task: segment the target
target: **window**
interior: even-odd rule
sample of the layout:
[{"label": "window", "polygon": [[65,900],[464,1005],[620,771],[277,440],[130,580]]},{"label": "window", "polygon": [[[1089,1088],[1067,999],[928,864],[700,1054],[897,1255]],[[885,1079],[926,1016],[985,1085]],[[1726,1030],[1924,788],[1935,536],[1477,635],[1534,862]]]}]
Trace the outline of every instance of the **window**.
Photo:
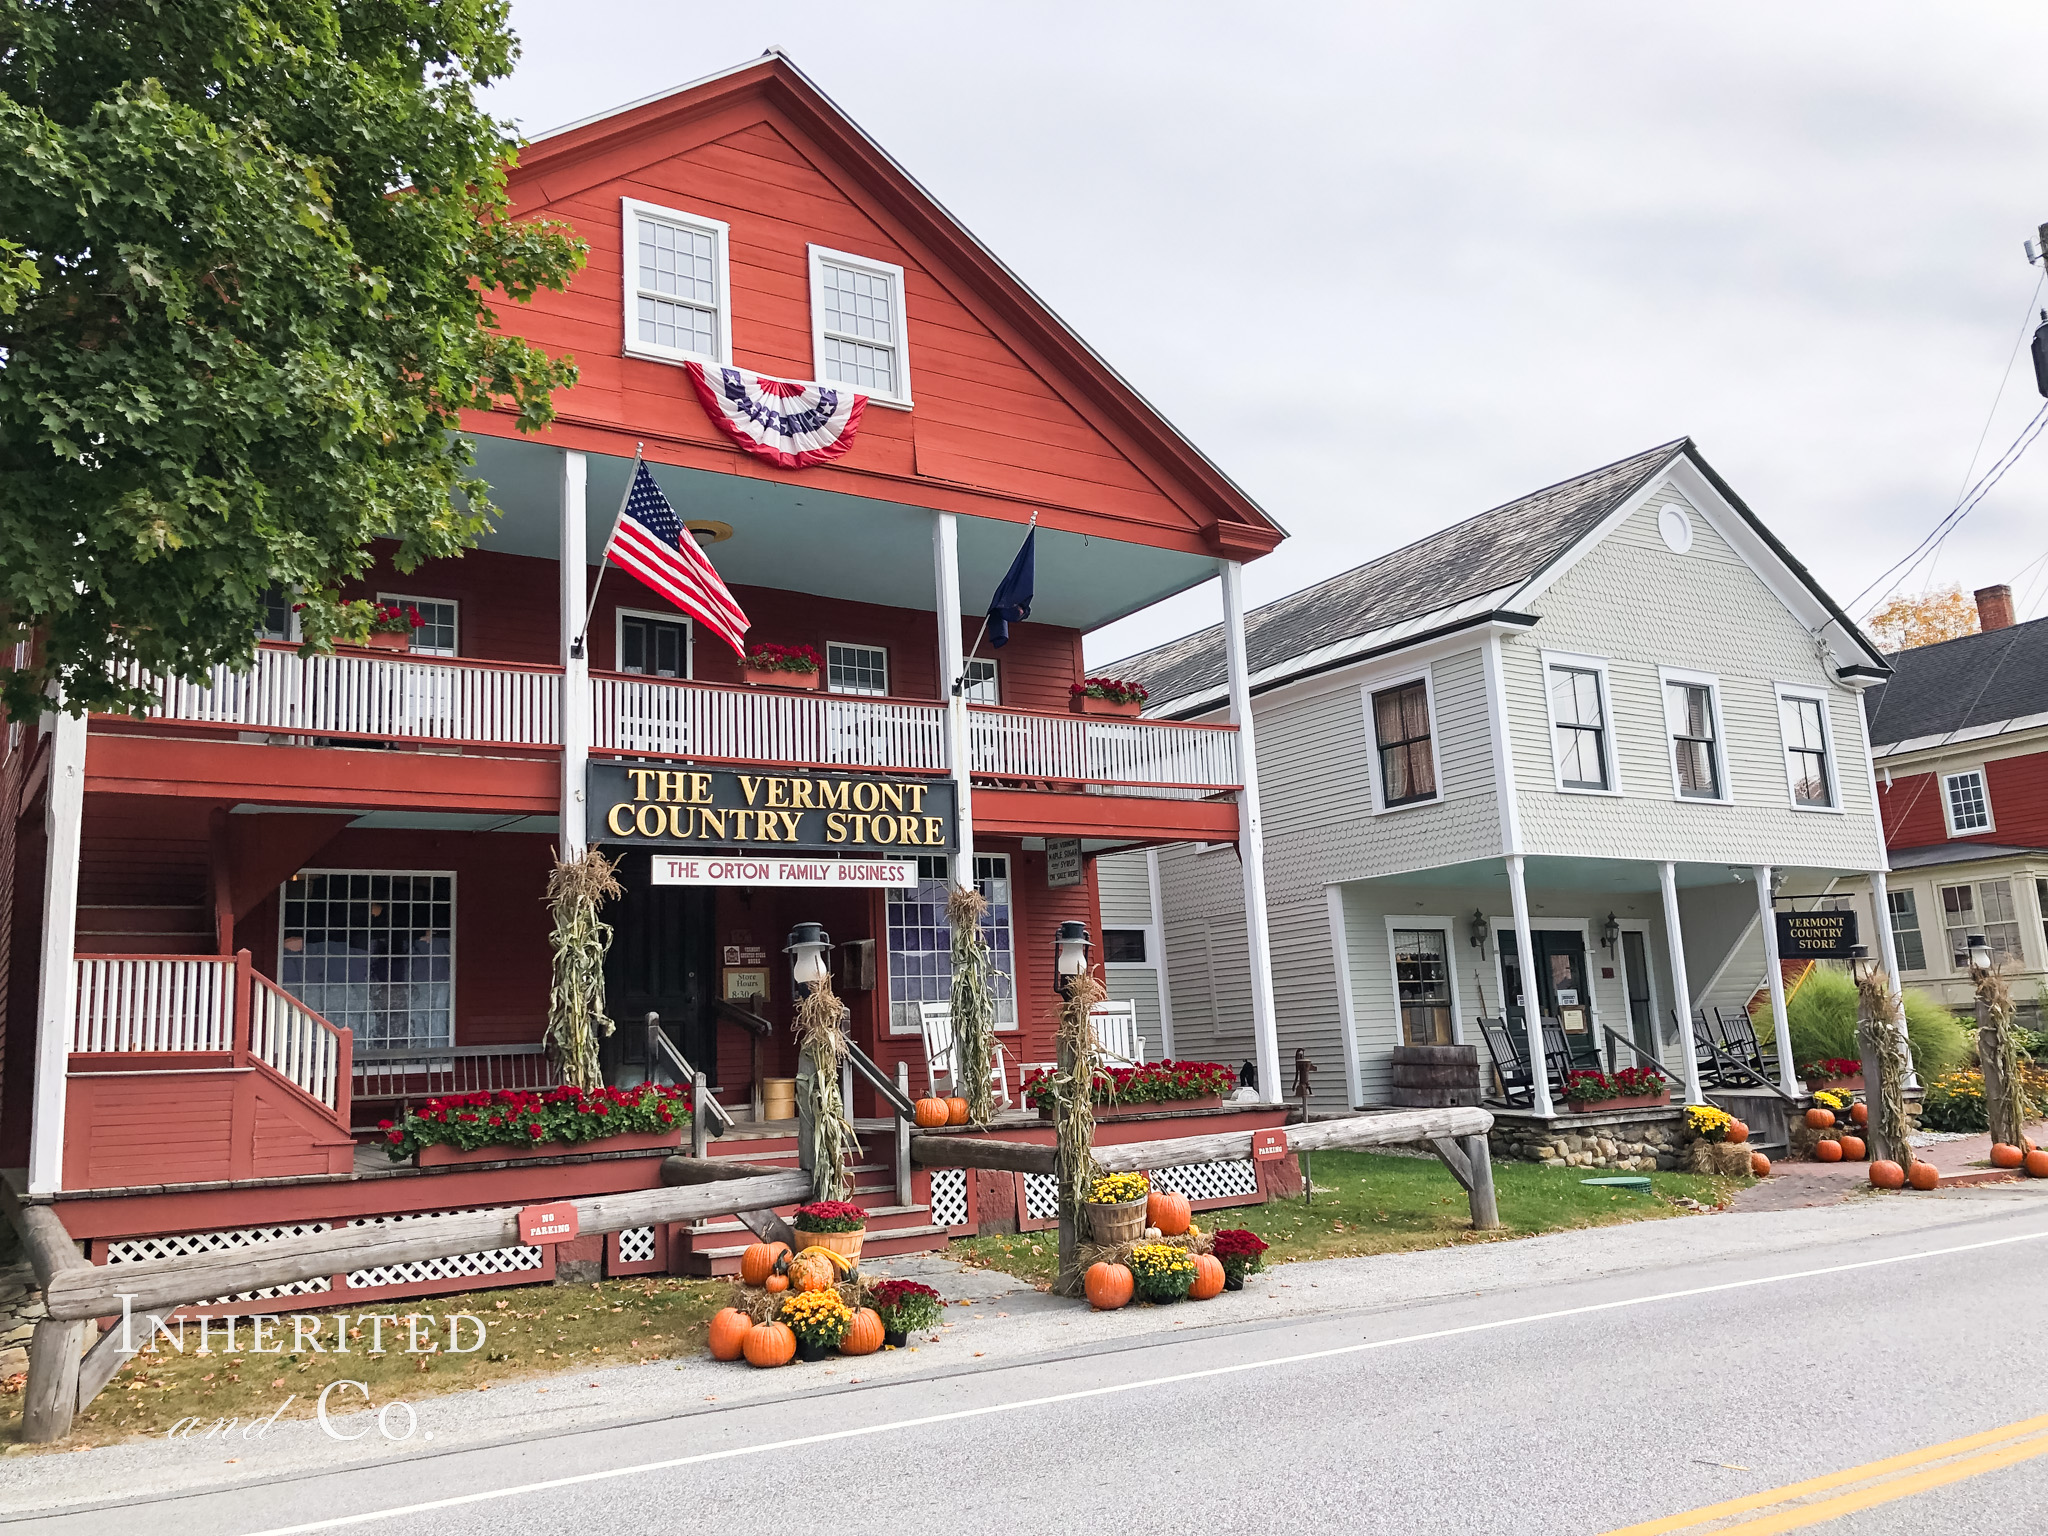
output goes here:
[{"label": "window", "polygon": [[[921,1024],[920,1004],[951,999],[951,935],[947,917],[949,859],[945,856],[918,857],[918,882],[914,889],[891,888],[887,901],[890,1026],[893,1033],[915,1033]],[[1016,1028],[1012,910],[1007,855],[978,855],[975,859],[976,888],[988,904],[982,918],[982,934],[990,950],[992,989],[996,996],[996,1019],[998,1028]]]},{"label": "window", "polygon": [[1380,774],[1380,791],[1383,808],[1392,808],[1437,798],[1427,683],[1421,679],[1372,694],[1371,700]]},{"label": "window", "polygon": [[1671,736],[1676,794],[1682,798],[1717,800],[1724,799],[1720,746],[1718,740],[1715,688],[1711,681],[1665,675],[1665,697],[1668,732]]},{"label": "window", "polygon": [[1992,821],[1983,769],[1972,770],[1943,776],[1944,802],[1951,836],[1992,829]]},{"label": "window", "polygon": [[884,403],[908,406],[911,400],[906,354],[903,274],[902,267],[816,246],[810,246],[815,367],[819,382],[847,385]]},{"label": "window", "polygon": [[353,1030],[357,1050],[452,1046],[453,874],[437,873],[306,870],[283,884],[278,983],[336,1026]]},{"label": "window", "polygon": [[2037,879],[2035,880],[2036,890],[2037,908],[2042,915],[2044,945],[2048,945],[2048,879]]},{"label": "window", "polygon": [[1983,933],[1996,966],[2023,966],[2016,910],[2010,880],[1994,880],[1976,884],[1941,887],[1946,934],[1954,968],[1961,970],[1969,968],[1967,937],[1973,933]]},{"label": "window", "polygon": [[967,703],[994,706],[1001,704],[997,663],[994,659],[975,658],[966,661],[964,676],[964,695]]},{"label": "window", "polygon": [[692,359],[722,363],[731,360],[728,314],[727,226],[721,222],[626,199],[622,200],[624,234],[625,352],[670,361]]},{"label": "window", "polygon": [[1887,892],[1890,923],[1900,969],[1909,971],[1926,969],[1925,951],[1919,924],[1916,893],[1911,889],[1894,889]]},{"label": "window", "polygon": [[282,642],[295,642],[299,639],[297,614],[293,611],[292,594],[279,587],[271,587],[263,593],[264,619],[259,631],[259,638]]},{"label": "window", "polygon": [[410,650],[416,654],[457,656],[457,604],[453,601],[432,599],[391,593],[379,593],[377,599],[380,603],[410,607],[417,611],[423,623],[412,632]]},{"label": "window", "polygon": [[627,674],[679,679],[691,677],[691,632],[689,621],[621,610],[618,615],[618,670]]},{"label": "window", "polygon": [[1610,788],[1601,672],[1592,668],[1553,664],[1549,670],[1549,697],[1560,786],[1567,789],[1604,791]]},{"label": "window", "polygon": [[1796,808],[1831,808],[1835,805],[1824,699],[1780,692],[1779,710],[1791,797]]},{"label": "window", "polygon": [[844,694],[887,695],[889,691],[886,648],[864,645],[827,642],[827,683],[830,691]]},{"label": "window", "polygon": [[1447,958],[1447,934],[1437,929],[1394,929],[1392,935],[1395,972],[1403,1039],[1405,1045],[1453,1044],[1452,1009]]},{"label": "window", "polygon": [[1105,928],[1103,932],[1103,959],[1105,963],[1147,964],[1146,929],[1115,929]]}]

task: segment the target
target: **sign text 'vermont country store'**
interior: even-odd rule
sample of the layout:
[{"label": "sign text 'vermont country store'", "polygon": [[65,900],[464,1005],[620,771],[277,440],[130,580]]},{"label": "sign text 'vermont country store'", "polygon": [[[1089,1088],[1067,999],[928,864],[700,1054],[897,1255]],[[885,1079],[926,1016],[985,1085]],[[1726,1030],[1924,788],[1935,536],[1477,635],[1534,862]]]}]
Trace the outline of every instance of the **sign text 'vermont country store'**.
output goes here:
[{"label": "sign text 'vermont country store'", "polygon": [[957,846],[954,788],[950,781],[800,773],[747,772],[719,769],[672,769],[593,761],[587,773],[592,826],[604,840],[659,847],[693,845],[789,848],[839,853],[949,852]]}]

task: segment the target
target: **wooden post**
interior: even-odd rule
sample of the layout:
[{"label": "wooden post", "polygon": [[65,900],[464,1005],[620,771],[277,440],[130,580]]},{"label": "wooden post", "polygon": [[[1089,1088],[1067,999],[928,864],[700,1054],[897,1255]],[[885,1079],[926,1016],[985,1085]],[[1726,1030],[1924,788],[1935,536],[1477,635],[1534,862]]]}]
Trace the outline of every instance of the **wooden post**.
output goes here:
[{"label": "wooden post", "polygon": [[45,1444],[59,1440],[69,1432],[78,1405],[79,1365],[88,1321],[46,1319],[35,1324],[30,1343],[30,1367],[24,1393],[22,1439],[29,1444]]},{"label": "wooden post", "polygon": [[[1070,1203],[1067,1186],[1068,1171],[1064,1165],[1064,1159],[1055,1146],[1054,1165],[1058,1213],[1056,1275],[1052,1286],[1053,1294],[1076,1296],[1083,1294],[1084,1282],[1077,1262],[1079,1212]],[[1071,1043],[1064,1040],[1064,1034],[1057,1055],[1057,1073],[1070,1081],[1075,1065],[1075,1052]]]},{"label": "wooden post", "polygon": [[1893,1147],[1881,1128],[1883,1117],[1879,1112],[1879,1097],[1883,1089],[1880,1060],[1873,1036],[1876,1026],[1862,1000],[1859,992],[1857,1037],[1865,1084],[1865,1099],[1870,1108],[1868,1123],[1864,1128],[1868,1141],[1868,1156],[1873,1161],[1891,1159],[1910,1169],[1910,1149]]},{"label": "wooden post", "polygon": [[1464,1144],[1472,1181],[1469,1187],[1469,1205],[1474,1230],[1493,1230],[1500,1226],[1491,1162],[1489,1137],[1484,1131],[1465,1136]]},{"label": "wooden post", "polygon": [[708,1137],[708,1117],[703,1108],[708,1098],[709,1090],[707,1074],[700,1070],[694,1074],[692,1087],[693,1103],[691,1135],[692,1155],[702,1159],[707,1155]]},{"label": "wooden post", "polygon": [[[900,1207],[912,1204],[913,1182],[913,1169],[911,1153],[911,1122],[899,1113],[895,1119],[896,1202]],[[909,1097],[909,1075],[907,1062],[900,1061],[896,1064],[895,1079],[899,1091]]]},{"label": "wooden post", "polygon": [[915,1135],[909,1139],[910,1156],[921,1166],[991,1170],[1046,1175],[1057,1173],[1058,1150],[1055,1146],[956,1136]]},{"label": "wooden post", "polygon": [[765,1036],[759,1032],[750,1032],[751,1064],[751,1106],[753,1122],[757,1125],[763,1121],[765,1112],[764,1090],[763,1086],[765,1063]]}]

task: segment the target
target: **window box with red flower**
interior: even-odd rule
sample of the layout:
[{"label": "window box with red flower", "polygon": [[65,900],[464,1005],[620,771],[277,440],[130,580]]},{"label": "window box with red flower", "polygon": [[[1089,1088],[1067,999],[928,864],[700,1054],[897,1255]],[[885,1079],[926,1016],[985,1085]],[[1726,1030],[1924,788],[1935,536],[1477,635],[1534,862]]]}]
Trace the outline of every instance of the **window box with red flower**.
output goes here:
[{"label": "window box with red flower", "polygon": [[1810,1091],[1859,1092],[1866,1088],[1861,1060],[1849,1058],[1828,1058],[1803,1064],[1796,1069],[1800,1078]]},{"label": "window box with red flower", "polygon": [[1653,1068],[1628,1067],[1611,1074],[1593,1070],[1574,1070],[1568,1078],[1564,1094],[1568,1113],[1592,1113],[1626,1109],[1659,1107],[1669,1103],[1669,1082]]},{"label": "window box with red flower", "polygon": [[1143,685],[1130,681],[1100,677],[1089,677],[1070,686],[1070,708],[1077,713],[1137,717],[1149,695]]},{"label": "window box with red flower", "polygon": [[410,652],[414,631],[424,625],[424,620],[416,608],[409,605],[373,604],[369,629],[362,648],[401,653]]},{"label": "window box with red flower", "polygon": [[603,1088],[590,1092],[567,1086],[541,1093],[505,1090],[433,1098],[398,1122],[380,1121],[388,1155],[394,1163],[411,1158],[417,1166],[427,1167],[557,1156],[579,1152],[655,1151],[675,1148],[691,1118],[689,1089],[643,1084],[629,1089]]},{"label": "window box with red flower", "polygon": [[[1177,1111],[1220,1107],[1224,1095],[1237,1088],[1236,1071],[1223,1063],[1164,1060],[1132,1067],[1114,1068],[1096,1075],[1092,1097],[1097,1121],[1156,1112],[1167,1106]],[[1022,1087],[1025,1101],[1037,1109],[1042,1120],[1054,1118],[1051,1090],[1051,1074],[1040,1068],[1027,1076]]]},{"label": "window box with red flower", "polygon": [[819,688],[823,680],[824,659],[816,649],[808,645],[761,644],[748,649],[743,660],[744,681],[751,686],[814,690]]}]

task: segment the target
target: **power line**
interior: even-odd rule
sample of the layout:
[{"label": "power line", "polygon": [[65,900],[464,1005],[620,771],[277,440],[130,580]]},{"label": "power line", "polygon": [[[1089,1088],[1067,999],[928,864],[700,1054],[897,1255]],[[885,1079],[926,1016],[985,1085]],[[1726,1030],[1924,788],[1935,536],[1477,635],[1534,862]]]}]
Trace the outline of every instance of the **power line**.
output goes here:
[{"label": "power line", "polygon": [[2019,332],[2007,364],[2000,377],[1999,385],[1958,490],[1958,499],[1963,495],[1973,473],[1984,443],[2021,349],[2025,344],[2035,305],[2040,297],[2044,284],[2048,284],[2048,263],[2044,263],[2043,273],[2037,280],[2036,287],[2023,309]]}]

